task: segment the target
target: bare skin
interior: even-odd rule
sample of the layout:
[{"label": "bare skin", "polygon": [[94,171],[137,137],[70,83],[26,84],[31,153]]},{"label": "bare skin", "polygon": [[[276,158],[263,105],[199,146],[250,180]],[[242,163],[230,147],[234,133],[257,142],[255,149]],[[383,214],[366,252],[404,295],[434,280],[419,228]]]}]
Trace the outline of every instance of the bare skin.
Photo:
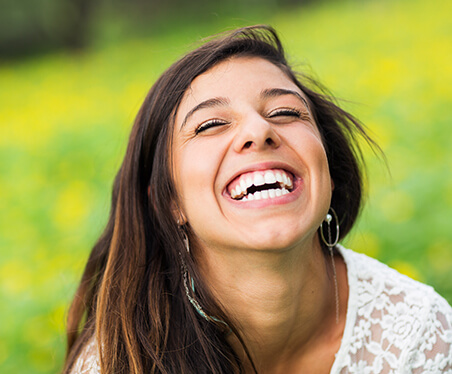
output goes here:
[{"label": "bare skin", "polygon": [[[283,253],[264,253],[257,251],[253,253],[236,253],[232,257],[230,251],[226,257],[212,251],[203,255],[204,271],[210,285],[215,285],[214,292],[226,310],[238,323],[239,329],[250,352],[259,373],[270,374],[307,373],[329,373],[340,346],[345,324],[348,296],[348,287],[345,263],[340,255],[334,256],[339,290],[339,323],[336,325],[336,315],[333,276],[326,271],[326,267],[331,266],[329,257],[325,259],[319,248],[305,255],[295,250],[289,250]],[[237,338],[231,334],[230,342],[248,365],[247,373],[254,373]]]}]

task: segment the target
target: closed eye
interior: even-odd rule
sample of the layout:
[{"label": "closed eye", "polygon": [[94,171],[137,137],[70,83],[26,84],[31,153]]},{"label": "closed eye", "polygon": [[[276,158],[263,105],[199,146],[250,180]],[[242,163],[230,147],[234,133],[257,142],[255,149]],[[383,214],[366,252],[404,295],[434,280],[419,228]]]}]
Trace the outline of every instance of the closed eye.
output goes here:
[{"label": "closed eye", "polygon": [[199,133],[209,129],[215,127],[221,126],[227,124],[226,122],[221,120],[215,119],[213,119],[200,124],[195,130],[195,135],[199,134]]},{"label": "closed eye", "polygon": [[309,112],[306,110],[302,110],[294,108],[280,108],[272,111],[268,114],[268,118],[274,118],[283,117],[282,119],[285,117],[292,117],[305,121],[312,121]]},{"label": "closed eye", "polygon": [[280,108],[282,109],[277,109],[269,113],[268,117],[271,118],[279,116],[290,116],[299,118],[301,117],[301,113],[299,110],[292,108]]}]

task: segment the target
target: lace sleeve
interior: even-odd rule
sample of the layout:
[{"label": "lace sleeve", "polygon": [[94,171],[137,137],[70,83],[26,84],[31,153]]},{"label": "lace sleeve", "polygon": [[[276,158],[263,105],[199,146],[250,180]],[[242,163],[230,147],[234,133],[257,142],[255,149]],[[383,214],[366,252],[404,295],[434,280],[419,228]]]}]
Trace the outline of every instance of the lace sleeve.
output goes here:
[{"label": "lace sleeve", "polygon": [[69,374],[101,374],[98,353],[98,348],[96,342],[93,337],[83,349],[76,361]]},{"label": "lace sleeve", "polygon": [[438,297],[437,302],[432,305],[429,313],[427,322],[421,332],[419,340],[411,352],[410,362],[409,366],[413,369],[412,374],[425,373],[443,373],[452,374],[452,309],[443,298]]}]

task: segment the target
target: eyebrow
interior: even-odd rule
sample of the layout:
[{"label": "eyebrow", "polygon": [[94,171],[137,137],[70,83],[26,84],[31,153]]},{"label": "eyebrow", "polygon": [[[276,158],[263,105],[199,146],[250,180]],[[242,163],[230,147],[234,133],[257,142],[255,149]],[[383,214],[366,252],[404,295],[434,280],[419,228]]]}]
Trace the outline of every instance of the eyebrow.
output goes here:
[{"label": "eyebrow", "polygon": [[183,121],[180,128],[181,129],[183,128],[190,117],[197,111],[203,109],[215,107],[220,106],[226,106],[230,104],[230,102],[227,98],[221,97],[215,97],[217,98],[212,98],[204,101],[197,105],[188,112]]},{"label": "eyebrow", "polygon": [[287,89],[277,88],[273,88],[271,89],[265,89],[261,92],[261,96],[265,98],[277,97],[279,96],[288,95],[292,95],[296,97],[301,101],[303,102],[307,109],[309,109],[309,106],[307,101],[299,92]]}]

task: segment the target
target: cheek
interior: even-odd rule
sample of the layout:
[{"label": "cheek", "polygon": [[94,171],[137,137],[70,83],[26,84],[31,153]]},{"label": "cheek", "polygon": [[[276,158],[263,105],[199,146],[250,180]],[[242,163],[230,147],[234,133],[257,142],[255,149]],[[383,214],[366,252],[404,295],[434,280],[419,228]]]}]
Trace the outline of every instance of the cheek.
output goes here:
[{"label": "cheek", "polygon": [[307,127],[283,134],[287,144],[291,144],[291,147],[306,164],[307,168],[315,169],[321,172],[327,171],[329,175],[328,161],[325,150],[319,134],[315,131]]},{"label": "cheek", "polygon": [[[319,178],[319,182],[320,190],[326,190],[331,193],[333,185],[330,174],[328,161],[327,156],[322,144],[320,142],[312,153],[313,160],[317,161],[316,162],[317,176]],[[323,189],[322,188],[323,185]]]},{"label": "cheek", "polygon": [[181,203],[187,214],[194,213],[189,211],[198,207],[200,203],[206,202],[213,197],[215,178],[218,168],[218,162],[216,154],[206,146],[200,147],[186,145],[176,156],[175,165],[176,185],[177,191],[181,199]]},{"label": "cheek", "polygon": [[328,202],[331,195],[332,186],[327,156],[322,142],[319,135],[313,131],[306,130],[299,133],[296,137],[292,136],[292,145],[294,150],[305,165],[309,176],[310,183],[312,183],[311,193],[314,200],[324,203]]}]

